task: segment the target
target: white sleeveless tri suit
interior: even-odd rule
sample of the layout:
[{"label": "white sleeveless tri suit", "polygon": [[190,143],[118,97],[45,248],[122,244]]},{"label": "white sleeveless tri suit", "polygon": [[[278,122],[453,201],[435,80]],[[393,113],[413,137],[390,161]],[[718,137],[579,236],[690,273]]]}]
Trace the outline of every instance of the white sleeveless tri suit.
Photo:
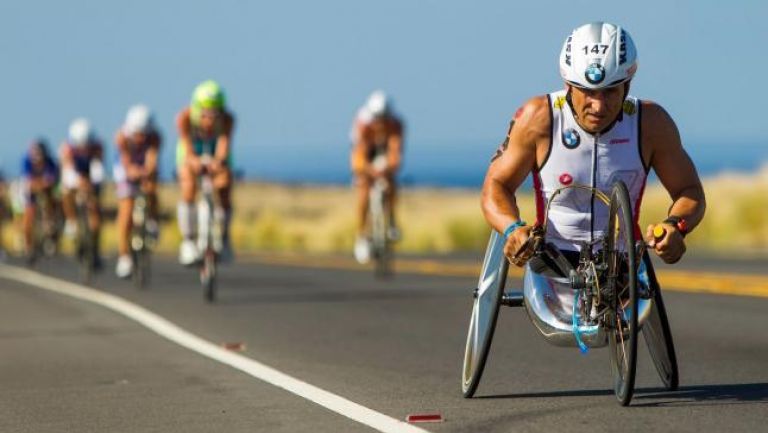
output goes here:
[{"label": "white sleeveless tri suit", "polygon": [[[613,183],[617,180],[623,180],[628,187],[636,225],[647,176],[648,168],[644,164],[641,153],[640,127],[641,111],[640,100],[629,95],[626,99],[619,118],[608,130],[600,134],[588,134],[577,123],[566,99],[566,90],[548,94],[551,123],[549,152],[543,164],[533,174],[538,223],[542,223],[547,202],[555,190],[565,185],[580,184],[597,188],[609,195]],[[578,251],[582,242],[598,239],[607,226],[608,209],[601,201],[585,190],[571,188],[560,193],[551,204],[548,216],[546,240],[563,250]]]}]

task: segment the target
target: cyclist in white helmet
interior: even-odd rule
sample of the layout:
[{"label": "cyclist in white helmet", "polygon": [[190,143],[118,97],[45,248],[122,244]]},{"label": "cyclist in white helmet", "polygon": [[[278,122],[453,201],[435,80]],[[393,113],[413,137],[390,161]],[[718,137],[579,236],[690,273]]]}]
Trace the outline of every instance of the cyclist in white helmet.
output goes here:
[{"label": "cyclist in white helmet", "polygon": [[132,212],[134,199],[139,191],[143,191],[147,198],[149,217],[146,222],[146,227],[149,234],[156,237],[158,232],[157,217],[158,213],[157,192],[158,156],[161,143],[161,136],[155,124],[152,113],[148,107],[142,104],[133,106],[128,110],[125,121],[116,134],[117,160],[113,169],[113,173],[118,201],[117,228],[118,232],[118,258],[116,266],[116,275],[120,278],[127,278],[133,273],[133,261],[130,252],[130,233],[132,222]]},{"label": "cyclist in white helmet", "polygon": [[97,137],[88,120],[84,118],[77,118],[70,124],[68,138],[61,145],[59,150],[61,167],[62,207],[66,219],[65,228],[65,235],[74,236],[77,231],[77,218],[75,200],[75,195],[78,190],[84,191],[87,196],[87,205],[89,216],[89,223],[96,248],[96,261],[95,265],[97,269],[101,267],[101,262],[99,245],[101,224],[100,205],[100,190],[104,179],[103,148],[102,143]]},{"label": "cyclist in white helmet", "polygon": [[[659,104],[629,96],[630,83],[637,69],[637,51],[627,30],[612,24],[597,22],[578,27],[567,37],[560,55],[560,71],[566,89],[530,99],[515,114],[507,135],[488,169],[482,192],[482,207],[487,221],[506,238],[505,255],[518,266],[525,264],[514,256],[529,237],[532,226],[521,220],[515,193],[526,177],[532,173],[537,205],[537,224],[543,223],[544,205],[556,188],[574,183],[596,187],[609,194],[614,180],[622,180],[627,184],[637,220],[648,171],[653,169],[672,199],[667,218],[661,223],[666,230],[662,238],[654,239],[649,226],[646,235],[655,252],[667,263],[676,263],[686,251],[684,237],[700,223],[705,213],[705,195],[694,165],[683,147],[676,125],[667,112]],[[590,239],[596,227],[593,221],[608,218],[591,207],[590,199],[563,200],[548,213],[547,238],[571,260],[577,260],[578,242]]]},{"label": "cyclist in white helmet", "polygon": [[384,176],[389,183],[388,196],[390,214],[388,236],[392,240],[399,240],[400,234],[395,223],[395,200],[397,191],[396,176],[401,165],[403,145],[404,127],[400,117],[395,114],[389,97],[380,89],[370,95],[364,106],[358,110],[350,135],[353,145],[350,159],[350,163],[358,193],[357,219],[358,217],[357,236],[354,253],[358,262],[365,263],[370,260],[370,243],[366,232],[370,189],[376,179]]}]

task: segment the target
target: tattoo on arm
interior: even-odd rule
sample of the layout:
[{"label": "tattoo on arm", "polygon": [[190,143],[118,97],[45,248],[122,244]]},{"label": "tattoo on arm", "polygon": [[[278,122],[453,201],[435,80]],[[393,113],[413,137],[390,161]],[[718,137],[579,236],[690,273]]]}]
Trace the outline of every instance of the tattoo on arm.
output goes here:
[{"label": "tattoo on arm", "polygon": [[509,137],[513,127],[515,121],[514,119],[510,121],[510,125],[507,133],[503,142],[499,145],[492,158],[491,159],[491,163],[497,159],[507,150],[509,143]]}]

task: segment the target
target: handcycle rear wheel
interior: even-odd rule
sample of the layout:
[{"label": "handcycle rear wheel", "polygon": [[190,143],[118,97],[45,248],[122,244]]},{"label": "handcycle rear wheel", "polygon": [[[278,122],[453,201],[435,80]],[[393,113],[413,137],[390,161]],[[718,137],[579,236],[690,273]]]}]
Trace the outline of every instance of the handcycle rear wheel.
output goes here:
[{"label": "handcycle rear wheel", "polygon": [[487,359],[496,326],[499,310],[504,290],[508,268],[508,262],[503,252],[504,240],[497,232],[493,230],[488,244],[477,289],[475,293],[465,349],[465,353],[462,371],[462,393],[465,398],[471,398],[475,393],[481,379]]},{"label": "handcycle rear wheel", "polygon": [[614,392],[621,405],[627,406],[633,397],[636,369],[638,329],[638,312],[637,266],[634,235],[634,219],[627,188],[623,182],[619,181],[613,185],[610,197],[609,219],[605,252],[608,265],[607,276],[608,292],[608,312],[605,316],[609,345],[611,369],[613,374]]}]

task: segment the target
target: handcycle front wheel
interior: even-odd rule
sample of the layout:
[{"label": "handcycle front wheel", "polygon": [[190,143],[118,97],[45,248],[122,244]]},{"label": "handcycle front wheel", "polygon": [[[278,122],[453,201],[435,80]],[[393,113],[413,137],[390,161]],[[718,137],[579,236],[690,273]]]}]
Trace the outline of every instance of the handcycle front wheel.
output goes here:
[{"label": "handcycle front wheel", "polygon": [[608,230],[605,251],[608,264],[607,277],[608,312],[605,316],[605,326],[607,330],[609,346],[611,370],[613,375],[614,391],[619,403],[624,406],[629,404],[633,396],[636,372],[638,329],[638,285],[633,213],[626,185],[621,181],[617,181],[612,188],[610,199]]},{"label": "handcycle front wheel", "polygon": [[504,239],[497,232],[493,230],[488,244],[477,289],[475,293],[465,349],[465,353],[462,371],[462,391],[464,398],[471,398],[475,393],[480,382],[488,356],[496,325],[500,306],[504,290],[508,268],[508,263],[503,253]]},{"label": "handcycle front wheel", "polygon": [[653,293],[651,313],[641,329],[652,360],[665,388],[670,391],[677,390],[679,383],[679,375],[674,344],[661,292],[647,252],[643,257],[649,277],[650,289]]}]

